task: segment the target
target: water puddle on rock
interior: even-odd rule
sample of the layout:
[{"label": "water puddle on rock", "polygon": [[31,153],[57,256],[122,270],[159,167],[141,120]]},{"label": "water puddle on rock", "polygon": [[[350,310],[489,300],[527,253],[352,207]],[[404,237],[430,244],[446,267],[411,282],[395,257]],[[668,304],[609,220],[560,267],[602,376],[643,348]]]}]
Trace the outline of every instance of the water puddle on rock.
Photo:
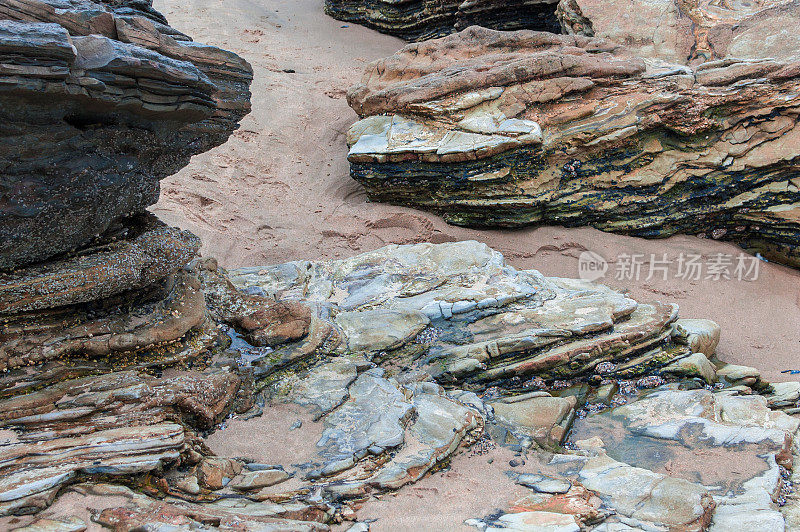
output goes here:
[{"label": "water puddle on rock", "polygon": [[[576,416],[567,440],[568,447],[581,440],[598,437],[602,440],[607,454],[615,460],[659,473],[716,488],[721,492],[740,492],[743,483],[766,471],[769,467],[767,462],[753,446],[737,446],[715,445],[704,439],[690,427],[681,432],[679,441],[668,438],[658,438],[637,434],[633,421],[626,416],[624,405],[615,406],[597,411],[589,405],[589,414]],[[660,387],[653,390],[644,390],[628,397],[627,404],[640,400],[655,392],[667,388]],[[658,425],[664,421],[654,411],[651,418],[639,418],[635,420],[636,424]],[[675,389],[674,383],[670,388]]]},{"label": "water puddle on rock", "polygon": [[229,338],[231,342],[228,350],[238,354],[236,358],[237,364],[241,367],[251,366],[271,354],[274,350],[269,347],[258,347],[254,346],[245,340],[243,336],[236,331],[232,327],[224,326],[223,330]]}]

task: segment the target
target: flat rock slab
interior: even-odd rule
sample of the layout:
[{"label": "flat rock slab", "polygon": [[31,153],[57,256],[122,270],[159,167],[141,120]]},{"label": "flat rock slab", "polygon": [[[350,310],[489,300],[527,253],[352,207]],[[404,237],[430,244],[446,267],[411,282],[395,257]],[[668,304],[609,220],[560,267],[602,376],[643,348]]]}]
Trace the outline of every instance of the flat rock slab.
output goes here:
[{"label": "flat rock slab", "polygon": [[318,472],[322,475],[331,475],[349,467],[369,453],[379,454],[385,450],[400,446],[404,441],[404,423],[412,408],[412,403],[408,402],[396,385],[381,376],[384,371],[377,369],[362,374],[349,388],[349,400],[325,418],[326,429],[317,445],[321,450],[321,454],[326,457],[326,465]]},{"label": "flat rock slab", "polygon": [[87,524],[81,519],[74,516],[70,518],[58,519],[46,519],[48,518],[38,519],[29,525],[15,529],[15,532],[82,532],[87,530]]},{"label": "flat rock slab", "polygon": [[568,492],[571,487],[571,483],[567,480],[534,474],[522,474],[517,477],[516,482],[530,488],[539,493],[560,494]]},{"label": "flat rock slab", "polygon": [[421,386],[414,390],[413,403],[416,419],[407,431],[406,444],[381,471],[367,480],[367,484],[386,489],[397,489],[408,483],[415,482],[441,462],[445,461],[462,445],[469,445],[474,439],[473,431],[480,435],[483,424],[481,417],[471,408],[457,403],[451,399],[441,395],[440,389],[432,392]]},{"label": "flat rock slab", "polygon": [[518,440],[524,440],[526,436],[529,441],[533,441],[546,448],[550,448],[560,445],[565,437],[573,419],[576,401],[574,397],[563,398],[534,394],[531,398],[518,397],[488,403],[494,410],[496,422],[503,426],[508,431],[516,435]]},{"label": "flat rock slab", "polygon": [[273,470],[250,471],[244,472],[239,478],[235,478],[230,485],[231,488],[240,491],[247,491],[256,490],[278,484],[288,479],[290,475],[281,469],[271,469]]},{"label": "flat rock slab", "polygon": [[[745,522],[763,519],[765,524],[784,521],[773,501],[782,486],[780,464],[789,465],[792,460],[792,447],[800,421],[782,412],[769,410],[766,397],[756,395],[738,395],[728,391],[713,392],[706,390],[663,390],[646,395],[638,400],[599,415],[591,416],[581,423],[588,423],[595,427],[591,432],[579,427],[577,437],[585,438],[593,434],[602,439],[609,454],[656,472],[664,472],[708,486],[717,506],[714,520],[720,530],[738,518]],[[622,421],[621,426],[615,425],[614,420]],[[591,490],[593,483],[583,483]],[[626,434],[620,439],[614,434]]]},{"label": "flat rock slab", "polygon": [[295,403],[315,407],[320,416],[329,412],[344,402],[348,397],[348,387],[357,377],[357,371],[358,363],[347,357],[337,357],[329,362],[313,367],[305,377],[292,387],[290,396]]},{"label": "flat rock slab", "polygon": [[582,529],[576,522],[573,516],[567,514],[539,511],[531,511],[505,514],[492,521],[490,525],[482,521],[476,520],[468,520],[466,524],[471,524],[481,531],[538,532],[578,532]]},{"label": "flat rock slab", "polygon": [[580,482],[588,489],[594,492],[618,512],[629,517],[671,527],[700,530],[709,523],[713,506],[713,498],[703,486],[680,479],[654,473],[648,470],[634,467],[616,461],[601,454],[588,460],[579,473]]}]

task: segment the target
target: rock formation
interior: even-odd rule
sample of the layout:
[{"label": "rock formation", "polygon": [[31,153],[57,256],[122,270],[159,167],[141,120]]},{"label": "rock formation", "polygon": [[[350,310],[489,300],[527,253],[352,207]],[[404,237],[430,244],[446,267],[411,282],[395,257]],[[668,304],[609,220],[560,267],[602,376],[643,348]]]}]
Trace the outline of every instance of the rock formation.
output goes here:
[{"label": "rock formation", "polygon": [[36,0],[21,2],[3,2],[0,6],[0,87],[3,130],[0,134],[0,164],[3,174],[0,183],[0,269],[16,268],[83,247],[121,220],[141,211],[158,200],[158,181],[187,165],[189,158],[224,142],[249,110],[251,66],[233,53],[197,43],[166,25],[166,21],[145,2],[111,2]]},{"label": "rock formation", "polygon": [[730,1],[718,2],[703,0],[654,2],[649,0],[624,1],[562,0],[558,6],[557,13],[564,33],[601,37],[625,45],[626,49],[641,56],[662,59],[669,62],[684,64],[696,64],[728,57],[748,60],[769,58],[783,61],[800,60],[800,36],[796,30],[800,21],[800,4],[794,0],[770,0],[755,2]]},{"label": "rock formation", "polygon": [[194,235],[166,226],[144,210],[158,200],[159,181],[187,164],[190,157],[223,143],[250,109],[250,64],[230,52],[196,43],[167,25],[165,19],[146,2],[36,1],[0,3],[0,52],[2,56],[0,113],[5,127],[0,134],[0,238],[5,243],[0,251],[0,367],[3,371],[75,357],[100,357],[132,352],[141,357],[192,357],[212,342],[215,335],[207,319],[205,299],[195,275],[183,269],[196,257],[200,243]]},{"label": "rock formation", "polygon": [[631,55],[623,48],[604,39],[533,32],[500,32],[474,27],[442,39],[409,45],[390,57],[369,66],[360,84],[350,90],[348,100],[362,119],[351,128],[348,136],[351,176],[364,185],[371,199],[433,210],[453,224],[484,227],[534,224],[589,225],[604,230],[646,237],[661,237],[680,232],[730,240],[771,259],[796,266],[800,265],[797,243],[798,188],[796,184],[800,62],[768,59],[750,60],[724,59],[689,67]]},{"label": "rock formation", "polygon": [[[217,301],[207,304],[196,274],[187,267],[197,254],[200,242],[193,235],[165,225],[144,210],[158,199],[158,181],[180,169],[192,156],[224,142],[249,110],[251,67],[235,54],[193,42],[175,30],[146,2],[35,1],[0,3],[0,111],[3,127],[0,136],[0,237],[4,243],[0,252],[0,426],[14,429],[14,437],[1,447],[0,514],[23,514],[37,511],[51,503],[61,486],[87,475],[132,475],[157,469],[166,464],[190,460],[200,442],[189,429],[209,429],[232,412],[252,407],[251,380],[223,359],[206,360],[222,337],[211,317]],[[198,364],[194,372],[161,377],[162,368],[182,364]],[[239,304],[240,315],[259,310]]]},{"label": "rock formation", "polygon": [[[525,530],[524,526],[559,525],[558,530],[625,530],[624,525],[641,529],[724,530],[732,523],[753,523],[772,531],[797,524],[800,512],[794,492],[798,402],[800,383],[764,383],[756,369],[723,364],[713,356],[721,331],[712,321],[679,319],[674,305],[638,302],[601,285],[514,269],[496,252],[477,242],[391,246],[344,260],[322,262],[302,261],[225,272],[209,260],[192,264],[213,321],[240,324],[227,331],[232,341],[211,345],[188,366],[131,356],[126,368],[103,366],[103,360],[62,360],[11,370],[2,377],[1,421],[15,436],[0,448],[0,510],[7,516],[38,512],[37,517],[0,517],[0,526],[14,522],[67,527],[81,520],[59,506],[59,496],[92,497],[93,521],[116,530],[210,524],[242,530],[328,530],[330,524],[358,520],[359,509],[375,495],[399,489],[467,458],[489,465],[507,453],[517,457],[498,465],[507,480],[503,489],[517,497],[499,512],[466,520],[478,529]],[[216,456],[209,451],[223,440],[235,446],[239,438],[256,444],[236,451],[239,458]],[[242,315],[261,321],[273,333],[252,336]],[[237,321],[230,318],[233,308],[244,309]],[[257,339],[273,338],[269,348]]]},{"label": "rock formation", "polygon": [[[185,164],[188,157],[224,141],[248,108],[249,66],[233,54],[187,41],[145,2],[36,1],[0,3],[2,150],[1,234],[10,241],[0,256],[0,529],[80,531],[93,523],[115,530],[325,531],[332,525],[355,521],[374,496],[402,489],[467,457],[500,469],[506,483],[499,492],[521,495],[490,515],[474,515],[465,522],[479,529],[648,530],[748,527],[774,531],[800,524],[800,500],[794,494],[800,383],[766,383],[755,368],[725,365],[714,357],[721,330],[710,320],[678,318],[676,305],[638,301],[602,285],[514,269],[498,253],[477,242],[391,246],[340,261],[300,261],[226,272],[212,259],[198,259],[198,238],[162,223],[144,210],[155,198],[159,179]],[[663,102],[696,82],[686,73],[650,78],[642,60],[623,57],[601,42],[580,36],[557,38],[532,55],[524,32],[515,46],[532,61],[570,74],[561,92],[598,90],[610,105],[640,94],[625,88],[625,81],[649,85]],[[760,86],[793,83],[793,67],[770,62],[725,64],[695,73],[709,94],[751,118],[725,139],[772,142],[793,108]],[[534,118],[502,118],[481,107],[458,127],[484,128],[466,141],[474,152],[478,140],[530,153],[546,140]],[[764,116],[729,95],[730,77],[751,75],[754,63],[766,80],[751,85],[753,100],[778,113]],[[459,100],[467,111],[480,100],[503,114],[513,91],[501,84]],[[497,81],[523,77],[525,62],[510,52],[508,65],[479,74],[464,68],[454,84],[483,75]],[[407,122],[409,136],[423,128],[448,127],[428,99],[402,103],[429,112],[423,126]],[[547,97],[552,86],[528,84],[515,93]],[[361,139],[378,136],[381,116],[361,129]],[[383,100],[364,96],[363,105],[378,110]],[[464,163],[464,150],[441,155]],[[668,104],[661,110],[666,124],[673,117]],[[760,177],[784,176],[784,166]],[[786,200],[788,193],[776,188],[769,193]],[[702,451],[703,468],[690,458]]]},{"label": "rock formation", "polygon": [[420,41],[444,36],[473,25],[477,25],[500,30],[530,29],[555,32],[560,30],[556,14],[557,0],[466,0],[325,0],[325,13],[338,20],[360,24],[384,33],[397,36],[408,41]]}]

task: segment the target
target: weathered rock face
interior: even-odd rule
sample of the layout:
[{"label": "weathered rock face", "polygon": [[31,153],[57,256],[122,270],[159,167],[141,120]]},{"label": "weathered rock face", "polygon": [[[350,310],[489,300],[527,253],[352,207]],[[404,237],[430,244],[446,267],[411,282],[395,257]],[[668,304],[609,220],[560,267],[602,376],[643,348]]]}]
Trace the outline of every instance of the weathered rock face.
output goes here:
[{"label": "weathered rock face", "polygon": [[184,425],[209,428],[233,411],[243,380],[232,371],[218,370],[155,379],[138,371],[125,371],[64,381],[26,395],[17,395],[0,402],[0,421],[3,427],[17,430],[17,440],[4,445],[0,454],[2,476],[0,514],[32,513],[50,504],[61,486],[83,475],[127,475],[157,470],[167,465],[190,461],[189,455],[200,446],[195,436]]},{"label": "weathered rock face", "polygon": [[136,214],[157,201],[159,180],[178,171],[193,156],[224,142],[249,110],[251,67],[240,57],[215,47],[198,44],[166,25],[166,21],[146,2],[111,2],[36,0],[28,2],[3,2],[0,6],[0,111],[3,127],[0,137],[0,237],[4,244],[0,253],[0,269],[17,268],[86,245],[120,219]]},{"label": "weathered rock face", "polygon": [[769,58],[786,61],[800,59],[800,36],[796,30],[800,21],[800,6],[795,0],[769,0],[756,2],[736,1],[720,3],[706,0],[676,1],[659,1],[645,0],[629,1],[561,0],[557,12],[564,33],[601,37],[625,45],[628,50],[641,56],[662,59],[673,63],[694,64],[730,57],[740,59],[762,59]]},{"label": "weathered rock face", "polygon": [[[195,43],[171,28],[147,2],[36,1],[0,3],[0,240],[0,427],[6,429],[0,459],[0,514],[31,514],[49,505],[62,486],[86,476],[133,476],[199,460],[203,448],[196,431],[210,429],[231,413],[252,407],[252,378],[231,360],[218,356],[223,338],[215,320],[245,320],[252,334],[277,341],[304,335],[305,330],[284,330],[259,316],[269,314],[270,300],[225,291],[224,283],[191,265],[201,245],[195,235],[166,226],[145,210],[158,199],[158,180],[177,171],[190,157],[225,141],[249,109],[251,68],[235,54]],[[222,294],[207,303],[206,292]],[[290,319],[294,308],[279,314]]]},{"label": "weathered rock face", "polygon": [[[187,164],[190,157],[224,142],[249,110],[251,69],[247,62],[230,52],[195,43],[166,24],[166,20],[146,2],[39,1],[0,3],[1,113],[4,127],[0,133],[0,238],[4,242],[0,256],[0,367],[3,371],[75,357],[80,359],[129,354],[169,360],[193,358],[213,342],[216,335],[208,318],[206,300],[196,273],[184,269],[199,251],[199,240],[189,233],[169,228],[145,210],[158,199],[158,181]],[[265,333],[267,321],[249,323],[252,331]],[[244,316],[230,310],[221,320]]]},{"label": "weathered rock face", "polygon": [[361,24],[381,32],[397,36],[408,41],[420,41],[444,36],[473,25],[502,30],[531,29],[544,31],[559,32],[560,28],[556,14],[557,0],[516,0],[512,1],[490,0],[325,0],[325,12],[336,19]]},{"label": "weathered rock face", "polygon": [[352,177],[364,185],[371,199],[435,210],[452,223],[473,226],[513,226],[544,223],[593,226],[600,229],[646,237],[661,237],[681,232],[731,240],[781,262],[799,266],[797,162],[800,62],[724,59],[690,67],[630,56],[619,46],[602,39],[531,32],[500,32],[474,27],[442,39],[408,46],[393,56],[373,64],[347,98],[362,119],[351,128],[348,139]]},{"label": "weathered rock face", "polygon": [[[471,456],[479,473],[492,464],[496,445],[515,458],[498,460],[509,493],[527,493],[522,499],[508,501],[507,511],[467,521],[481,530],[601,530],[726,529],[732,522],[766,523],[776,531],[797,512],[788,474],[796,454],[798,383],[767,384],[753,368],[724,365],[714,358],[720,327],[707,320],[678,319],[674,305],[638,302],[604,286],[513,269],[498,253],[475,241],[434,245],[391,246],[344,260],[321,262],[303,261],[224,272],[211,260],[197,261],[174,276],[203,300],[202,322],[177,342],[151,349],[122,346],[109,357],[81,357],[81,350],[31,365],[11,365],[0,379],[0,515],[40,513],[34,526],[74,526],[78,518],[65,513],[56,496],[92,496],[93,521],[115,529],[215,526],[240,530],[329,530],[328,525],[358,518],[358,509],[374,495],[400,489],[444,468],[456,467],[455,455]],[[237,459],[210,452],[224,440]],[[232,343],[220,339],[220,323],[228,323]],[[127,318],[157,327],[162,318]],[[101,321],[105,314],[94,311],[85,319]],[[47,349],[64,339],[43,341]],[[13,522],[0,516],[0,528]]]},{"label": "weathered rock face", "polygon": [[[309,312],[303,305],[277,304],[272,299],[239,293],[216,269],[213,261],[195,263],[139,289],[83,303],[43,308],[35,307],[48,298],[27,297],[24,304],[37,309],[5,315],[0,340],[0,427],[13,431],[14,437],[1,447],[0,514],[29,514],[47,507],[64,484],[98,476],[122,478],[197,464],[206,451],[197,433],[214,428],[233,413],[242,413],[254,407],[253,370],[241,368],[225,348],[230,342],[218,328],[223,323],[240,326],[256,339],[269,338],[273,344],[302,339],[308,330],[291,326],[307,319]],[[50,285],[37,282],[49,272],[55,281],[64,270],[74,283],[55,283],[54,299],[71,292],[79,297],[115,285],[106,275],[116,264],[125,264],[138,254],[124,255],[136,240],[120,242],[120,248],[86,255],[91,268],[71,268],[85,259],[45,263],[42,272],[33,268],[24,269],[41,275],[27,284],[34,294]],[[132,280],[123,268],[114,280],[123,284]],[[168,245],[171,229],[156,239]],[[275,315],[281,318],[277,324],[262,317]],[[170,255],[162,251],[152,255],[162,259]],[[25,292],[8,290],[13,297]],[[152,231],[166,230],[161,225]]]}]

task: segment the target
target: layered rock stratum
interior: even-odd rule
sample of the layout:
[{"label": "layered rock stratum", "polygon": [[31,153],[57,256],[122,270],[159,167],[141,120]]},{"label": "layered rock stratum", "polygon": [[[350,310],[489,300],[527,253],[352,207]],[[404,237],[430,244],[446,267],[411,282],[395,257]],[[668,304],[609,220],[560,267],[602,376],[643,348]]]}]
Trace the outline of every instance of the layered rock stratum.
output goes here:
[{"label": "layered rock stratum", "polygon": [[798,190],[796,182],[800,63],[790,59],[718,59],[691,66],[631,55],[627,48],[604,39],[527,31],[501,32],[473,27],[454,35],[408,46],[368,67],[361,82],[349,91],[348,101],[361,118],[348,132],[350,175],[365,187],[370,199],[434,210],[453,224],[481,227],[510,227],[533,224],[590,225],[603,230],[645,237],[663,237],[679,232],[733,241],[770,259],[797,266]]},{"label": "layered rock stratum", "polygon": [[[190,374],[162,378],[150,369],[200,360],[220,340],[197,275],[185,268],[196,258],[200,242],[194,235],[165,225],[145,210],[158,199],[158,181],[187,164],[190,157],[224,142],[249,110],[252,71],[246,61],[231,52],[196,43],[170,27],[148,2],[0,2],[0,116],[0,167],[0,316],[1,424],[19,429],[3,445],[1,514],[32,513],[51,503],[61,486],[83,475],[133,475],[156,469],[189,451],[194,442],[183,426],[211,428],[233,409],[249,408],[248,379],[224,366],[207,366]],[[259,311],[245,298],[235,300],[223,299],[244,313]],[[269,339],[269,322],[252,325]]]},{"label": "layered rock stratum", "polygon": [[189,158],[224,142],[250,108],[251,67],[241,57],[215,47],[200,44],[168,26],[165,19],[146,2],[125,2],[32,0],[23,2],[9,1],[0,2],[0,87],[3,130],[0,134],[0,241],[0,269],[16,268],[85,246],[123,219],[141,212],[158,200],[158,181],[187,165]]},{"label": "layered rock stratum", "polygon": [[557,0],[518,0],[512,1],[492,0],[325,0],[325,13],[338,20],[357,23],[384,33],[397,36],[408,41],[420,41],[444,36],[473,25],[478,25],[500,30],[532,29],[545,31],[560,32],[559,21],[556,15]]},{"label": "layered rock stratum", "polygon": [[197,255],[200,243],[194,235],[165,225],[145,210],[158,200],[159,180],[182,168],[192,156],[224,142],[249,110],[252,69],[244,59],[218,48],[197,43],[167,25],[165,19],[146,2],[36,1],[0,3],[0,54],[2,58],[0,157],[2,169],[0,184],[0,316],[0,368],[4,371],[73,357],[98,357],[147,352],[190,359],[214,340],[198,279],[184,269]]},{"label": "layered rock stratum", "polygon": [[[800,523],[800,506],[795,491],[800,382],[766,383],[756,368],[727,365],[714,357],[721,330],[711,320],[679,318],[675,304],[639,301],[606,286],[512,268],[499,253],[478,242],[393,246],[337,261],[302,261],[225,271],[212,259],[198,258],[199,239],[146,213],[161,177],[184,164],[189,156],[226,140],[249,106],[249,66],[231,53],[189,42],[145,2],[26,2],[1,2],[2,60],[5,149],[1,224],[12,245],[3,248],[0,303],[0,529],[74,531],[100,526],[115,530],[325,531],[342,524],[369,531],[361,516],[377,498],[457,468],[459,460],[477,461],[480,476],[499,471],[504,500],[495,509],[451,518],[445,527],[473,526],[480,530],[665,530],[791,529]],[[536,137],[534,122],[519,119],[502,126],[523,140]],[[625,75],[625,59],[611,65]]]},{"label": "layered rock stratum", "polygon": [[[635,529],[726,530],[734,523],[749,523],[768,531],[794,526],[800,517],[794,489],[799,383],[765,383],[755,368],[727,365],[714,358],[720,328],[708,320],[679,318],[674,304],[639,302],[602,285],[514,269],[498,253],[477,242],[392,246],[338,261],[302,261],[225,271],[212,260],[195,261],[188,269],[205,301],[210,338],[201,353],[182,344],[190,356],[142,351],[109,357],[73,356],[7,371],[1,376],[0,417],[6,440],[0,450],[0,526],[32,525],[66,531],[89,520],[115,530],[177,526],[248,530],[328,530],[337,523],[354,522],[376,496],[406,488],[440,471],[477,462],[478,480],[492,468],[501,470],[507,501],[492,514],[463,517],[478,529],[520,530],[557,525],[557,530],[620,530]],[[60,501],[90,499],[91,514]],[[228,448],[236,455],[215,454],[212,450]]]}]

